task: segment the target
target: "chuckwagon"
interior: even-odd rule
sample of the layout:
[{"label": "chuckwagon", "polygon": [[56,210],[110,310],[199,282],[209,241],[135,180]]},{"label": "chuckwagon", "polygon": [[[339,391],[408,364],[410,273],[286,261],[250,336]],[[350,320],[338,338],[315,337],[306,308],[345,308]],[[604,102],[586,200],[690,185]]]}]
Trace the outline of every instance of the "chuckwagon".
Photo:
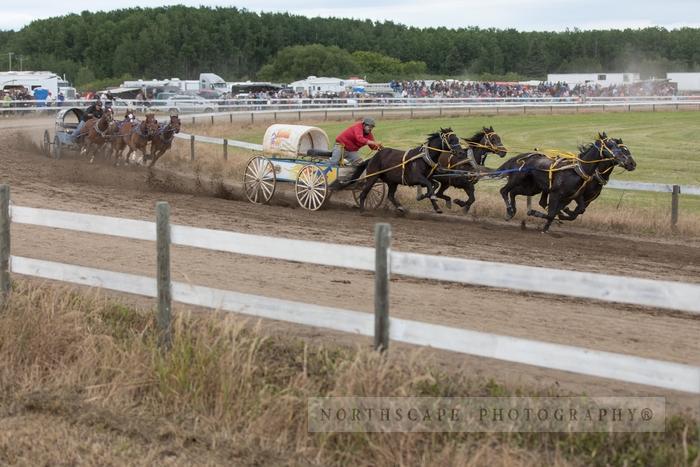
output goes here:
[{"label": "chuckwagon", "polygon": [[[269,202],[280,182],[294,184],[295,195],[300,207],[314,211],[320,209],[329,201],[333,192],[346,189],[352,190],[355,203],[359,205],[359,194],[365,182],[361,175],[354,182],[352,178],[357,169],[352,166],[344,166],[342,159],[339,165],[329,164],[331,153],[327,134],[321,128],[299,125],[273,124],[266,130],[263,142],[263,153],[250,159],[244,171],[244,187],[246,196],[251,202],[261,204]],[[374,209],[382,207],[386,194],[386,185],[378,180],[369,193],[365,202],[365,208]]]},{"label": "chuckwagon", "polygon": [[56,114],[55,123],[55,133],[53,139],[50,136],[49,130],[45,130],[43,137],[43,143],[42,147],[44,154],[48,157],[60,158],[63,151],[67,149],[78,151],[80,149],[77,143],[73,142],[73,132],[78,126],[84,112],[81,108],[64,108]]}]

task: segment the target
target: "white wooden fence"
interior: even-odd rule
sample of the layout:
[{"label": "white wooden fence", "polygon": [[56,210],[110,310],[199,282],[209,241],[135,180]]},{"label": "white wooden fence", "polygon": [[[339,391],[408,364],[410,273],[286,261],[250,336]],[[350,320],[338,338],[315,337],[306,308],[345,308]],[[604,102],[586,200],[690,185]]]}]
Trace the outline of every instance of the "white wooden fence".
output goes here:
[{"label": "white wooden fence", "polygon": [[[380,98],[379,97],[344,98],[236,99],[204,99],[180,100],[176,103],[166,100],[150,101],[146,107],[143,102],[132,99],[118,99],[112,104],[115,111],[125,110],[130,106],[138,110],[168,112],[173,108],[198,119],[207,118],[213,115],[221,117],[226,115],[249,116],[252,120],[256,116],[276,119],[278,115],[303,112],[345,113],[355,111],[380,113],[384,118],[384,111],[401,110],[422,113],[428,111],[440,115],[444,112],[464,111],[477,113],[485,110],[491,112],[553,112],[568,109],[576,112],[580,110],[605,112],[614,108],[630,112],[634,110],[648,111],[665,110],[700,110],[700,96],[637,96],[615,97],[471,97],[457,98],[435,97]],[[49,106],[45,101],[20,100],[1,103],[0,113],[51,113],[67,107],[88,107],[92,100],[68,100],[61,103],[51,102]]]},{"label": "white wooden fence", "polygon": [[[260,236],[177,225],[162,224],[168,219],[159,213],[159,227],[153,222],[15,206],[11,210],[11,222],[143,240],[158,240],[161,249],[168,233],[172,244],[233,253],[370,271],[386,271],[376,275],[375,315],[367,313],[257,296],[178,282],[163,284],[160,273],[169,263],[159,264],[159,279],[9,255],[9,189],[4,185],[0,190],[0,264],[11,263],[9,270],[14,273],[160,298],[162,307],[164,297],[170,298],[182,303],[367,336],[374,335],[377,346],[386,349],[390,340],[513,362],[686,392],[700,394],[700,367],[449,327],[388,317],[388,280],[391,273],[414,277],[632,304],[700,313],[700,285],[522,266],[391,251],[389,234],[377,236],[378,249]],[[169,334],[169,323],[159,319],[164,334]],[[389,232],[388,224],[380,224],[379,232]],[[10,281],[6,270],[2,270],[0,277]],[[158,252],[159,263],[167,256]]]}]

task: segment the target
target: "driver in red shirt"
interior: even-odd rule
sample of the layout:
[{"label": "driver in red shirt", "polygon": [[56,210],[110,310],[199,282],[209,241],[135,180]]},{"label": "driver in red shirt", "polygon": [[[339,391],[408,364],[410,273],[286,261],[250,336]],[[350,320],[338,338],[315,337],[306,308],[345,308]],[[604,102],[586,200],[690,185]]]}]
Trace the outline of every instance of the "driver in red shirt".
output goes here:
[{"label": "driver in red shirt", "polygon": [[345,160],[347,164],[358,166],[362,164],[363,160],[358,151],[364,146],[367,145],[373,150],[381,149],[382,143],[375,140],[371,130],[375,127],[375,120],[368,117],[359,122],[355,123],[342,132],[336,139],[330,160],[330,164],[334,165],[338,165],[341,159]]}]

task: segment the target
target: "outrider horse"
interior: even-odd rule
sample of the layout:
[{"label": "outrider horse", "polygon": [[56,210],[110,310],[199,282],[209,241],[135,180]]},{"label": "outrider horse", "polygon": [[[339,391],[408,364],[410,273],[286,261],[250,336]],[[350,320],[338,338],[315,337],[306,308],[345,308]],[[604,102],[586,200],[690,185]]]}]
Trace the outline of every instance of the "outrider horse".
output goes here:
[{"label": "outrider horse", "polygon": [[87,121],[81,131],[80,138],[80,153],[90,157],[89,163],[93,163],[96,153],[107,143],[111,141],[113,136],[116,131],[116,125],[113,119],[113,114],[111,109],[106,109],[99,119],[93,118]]},{"label": "outrider horse", "polygon": [[170,115],[170,121],[166,124],[159,125],[159,130],[151,142],[151,156],[150,154],[151,161],[148,167],[152,167],[165,152],[170,149],[176,133],[179,133],[181,125],[181,121],[177,115]]},{"label": "outrider horse", "polygon": [[[486,157],[489,153],[494,153],[504,158],[508,151],[503,145],[500,137],[492,127],[484,127],[470,138],[462,138],[467,147],[464,157],[452,154],[440,154],[439,162],[441,169],[464,171],[474,171],[481,172],[484,168]],[[475,185],[479,180],[478,176],[445,173],[443,176],[437,175],[433,177],[440,185],[436,193],[436,197],[444,199],[448,208],[451,208],[452,199],[443,193],[450,187],[460,188],[464,190],[468,197],[466,201],[455,199],[455,203],[461,207],[466,215],[475,200]]]},{"label": "outrider horse", "polygon": [[554,219],[572,200],[580,206],[585,206],[585,197],[586,187],[595,177],[596,170],[603,170],[611,164],[619,164],[631,171],[635,165],[634,161],[619,148],[615,140],[602,133],[593,143],[581,147],[579,155],[570,157],[555,157],[537,152],[521,154],[510,159],[497,169],[498,172],[504,172],[508,179],[507,183],[500,191],[505,203],[507,211],[506,220],[512,219],[516,212],[515,196],[520,195],[533,196],[540,193],[546,193],[548,198],[545,202],[547,207],[547,214],[532,210],[527,215],[547,219],[542,232],[547,232]]},{"label": "outrider horse", "polygon": [[464,149],[460,146],[458,137],[450,128],[442,129],[438,132],[430,134],[423,145],[405,151],[389,148],[380,149],[365,165],[367,176],[364,187],[359,197],[360,210],[363,210],[366,197],[374,184],[379,179],[388,184],[388,198],[399,212],[405,212],[405,208],[396,200],[395,195],[398,185],[405,185],[412,186],[419,185],[427,188],[427,193],[416,197],[419,201],[428,197],[436,213],[442,213],[436,201],[434,189],[429,177],[439,168],[437,161],[441,154],[448,153],[460,157],[466,157]]}]

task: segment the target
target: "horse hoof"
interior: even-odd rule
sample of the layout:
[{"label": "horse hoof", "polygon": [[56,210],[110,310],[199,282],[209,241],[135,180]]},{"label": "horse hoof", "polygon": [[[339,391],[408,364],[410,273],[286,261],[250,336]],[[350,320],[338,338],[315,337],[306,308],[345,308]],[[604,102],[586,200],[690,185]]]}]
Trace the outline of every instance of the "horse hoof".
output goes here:
[{"label": "horse hoof", "polygon": [[446,208],[448,209],[452,209],[452,202],[451,200],[447,200],[446,203]]},{"label": "horse hoof", "polygon": [[527,230],[526,223],[526,221],[524,220],[522,220],[520,226],[522,231],[523,230]]},{"label": "horse hoof", "polygon": [[505,220],[508,221],[510,221],[514,216],[515,214],[516,213],[511,210],[507,210],[507,212],[505,216]]},{"label": "horse hoof", "polygon": [[435,213],[440,214],[444,213],[443,212],[441,209],[437,209],[436,208]]},{"label": "horse hoof", "polygon": [[535,216],[537,211],[533,210],[535,209],[531,209],[527,211],[527,216]]}]

